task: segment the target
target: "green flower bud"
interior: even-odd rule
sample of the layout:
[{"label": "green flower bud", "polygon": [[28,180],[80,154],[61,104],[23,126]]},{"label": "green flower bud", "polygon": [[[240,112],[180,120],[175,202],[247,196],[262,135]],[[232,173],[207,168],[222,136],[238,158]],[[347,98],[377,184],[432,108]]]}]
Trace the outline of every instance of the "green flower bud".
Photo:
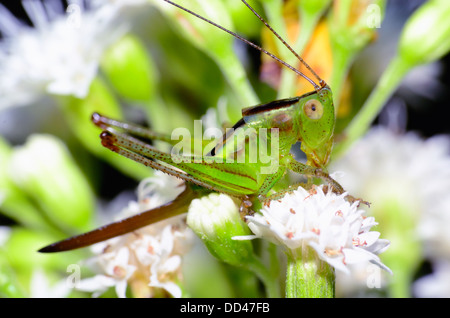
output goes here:
[{"label": "green flower bud", "polygon": [[357,55],[368,43],[374,39],[384,17],[386,0],[372,0],[368,1],[358,0],[341,0],[333,3],[333,10],[329,17],[331,40],[333,56],[333,71],[329,83],[330,86],[333,90],[335,100],[339,100],[342,92],[342,86],[348,73],[349,69]]},{"label": "green flower bud", "polygon": [[445,54],[450,51],[450,25],[447,21],[447,18],[450,14],[450,2],[446,0],[429,0],[417,10],[408,20],[403,30],[400,40],[398,54],[394,57],[378,82],[377,85],[359,112],[348,126],[343,134],[346,136],[346,140],[335,147],[333,151],[334,158],[341,154],[355,141],[365,133],[372,122],[408,72],[414,67],[424,63],[428,63],[440,58]]},{"label": "green flower bud", "polygon": [[13,181],[36,202],[43,208],[48,218],[65,229],[85,230],[89,228],[94,207],[93,196],[89,184],[61,141],[50,135],[32,135],[24,146],[18,147],[13,151],[9,167],[10,176]]},{"label": "green flower bud", "polygon": [[446,0],[430,0],[414,12],[407,22],[401,37],[399,47],[400,56],[412,67],[420,64],[427,63],[437,60],[450,51],[450,24],[447,22],[450,15],[450,2]]},{"label": "green flower bud", "polygon": [[240,218],[237,206],[229,196],[222,194],[213,193],[198,199],[193,200],[189,208],[187,219],[187,223],[202,240],[213,255],[219,259],[229,264],[236,266],[247,265],[253,258],[253,250],[251,241],[233,240],[234,236],[248,235],[250,233],[247,227]]},{"label": "green flower bud", "polygon": [[52,231],[52,229],[40,212],[32,203],[29,199],[26,193],[16,186],[10,177],[9,164],[13,150],[7,142],[0,137],[0,200],[1,212],[10,218],[14,220],[19,224],[35,229],[39,229],[48,233]]},{"label": "green flower bud", "polygon": [[102,69],[106,74],[112,84],[119,94],[126,98],[133,100],[146,101],[155,93],[155,84],[156,72],[155,67],[147,55],[147,51],[138,38],[132,35],[126,35],[119,41],[110,47],[103,56],[101,63]]}]

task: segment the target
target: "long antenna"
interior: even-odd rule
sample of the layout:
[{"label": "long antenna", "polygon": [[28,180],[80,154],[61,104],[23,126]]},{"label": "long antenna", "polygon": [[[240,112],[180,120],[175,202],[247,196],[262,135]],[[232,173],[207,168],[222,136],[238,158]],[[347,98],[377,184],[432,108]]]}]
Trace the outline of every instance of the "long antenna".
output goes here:
[{"label": "long antenna", "polygon": [[[311,83],[315,90],[319,90],[321,87],[303,73],[287,63],[282,60],[273,54],[269,52],[252,42],[229,30],[188,9],[169,0],[162,0],[192,15],[220,29],[228,33],[238,39],[258,50],[274,59]],[[258,15],[257,15],[264,24],[269,27],[272,32],[293,52],[308,69],[318,78],[321,85],[323,86],[324,81],[320,79],[314,71],[308,66],[304,60],[300,58],[274,30]],[[242,1],[256,14],[256,12],[243,0]]]},{"label": "long antenna", "polygon": [[305,62],[303,58],[299,56],[287,42],[269,25],[246,1],[247,0],[241,0],[253,13],[260,20],[282,43],[309,71],[314,75],[319,82],[322,87],[326,84],[324,80],[322,80],[314,70]]}]

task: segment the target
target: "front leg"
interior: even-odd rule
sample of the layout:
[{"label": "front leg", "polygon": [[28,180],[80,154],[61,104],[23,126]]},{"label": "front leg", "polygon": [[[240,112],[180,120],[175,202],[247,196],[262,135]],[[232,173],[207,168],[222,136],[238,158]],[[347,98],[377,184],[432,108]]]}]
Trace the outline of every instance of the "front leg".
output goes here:
[{"label": "front leg", "polygon": [[241,217],[245,220],[245,215],[250,215],[258,211],[262,208],[262,203],[266,202],[268,193],[284,174],[286,171],[286,167],[279,165],[276,171],[271,174],[267,174],[259,189],[256,193],[251,195],[247,195],[242,198],[241,203],[239,210]]},{"label": "front leg", "polygon": [[339,183],[329,176],[330,175],[322,170],[323,169],[313,167],[296,161],[291,155],[285,157],[284,163],[287,169],[292,171],[303,175],[309,178],[318,178],[323,180],[327,182],[335,193],[340,194],[344,193],[344,189]]},{"label": "front leg", "polygon": [[[329,176],[330,175],[319,168],[312,167],[308,165],[298,162],[291,157],[286,160],[286,164],[287,168],[295,172],[306,176],[310,178],[312,177],[319,178],[327,182],[329,186],[333,192],[339,195],[345,192],[344,188],[335,180]],[[370,203],[360,198],[356,198],[351,195],[347,195],[346,200],[351,203],[358,201],[370,207]]]}]

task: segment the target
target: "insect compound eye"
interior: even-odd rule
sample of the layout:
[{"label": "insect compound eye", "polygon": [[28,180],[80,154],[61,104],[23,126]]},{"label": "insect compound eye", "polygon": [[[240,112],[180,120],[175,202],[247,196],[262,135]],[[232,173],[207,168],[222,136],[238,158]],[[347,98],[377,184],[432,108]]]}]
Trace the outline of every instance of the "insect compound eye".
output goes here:
[{"label": "insect compound eye", "polygon": [[311,99],[306,102],[304,106],[304,112],[308,118],[316,120],[321,118],[323,114],[323,106],[321,102],[315,99]]}]

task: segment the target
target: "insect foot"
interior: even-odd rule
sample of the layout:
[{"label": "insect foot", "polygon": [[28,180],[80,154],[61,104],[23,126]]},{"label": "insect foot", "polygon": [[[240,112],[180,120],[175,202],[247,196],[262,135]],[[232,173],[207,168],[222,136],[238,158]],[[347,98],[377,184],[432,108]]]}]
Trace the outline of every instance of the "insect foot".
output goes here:
[{"label": "insect foot", "polygon": [[316,168],[314,172],[315,177],[319,178],[329,183],[328,187],[335,193],[339,195],[345,192],[342,186],[335,180],[331,177],[330,177],[328,173],[324,172],[322,169],[318,168]]},{"label": "insect foot", "polygon": [[103,129],[106,129],[108,127],[105,122],[104,117],[100,115],[101,114],[94,112],[91,117],[91,121],[97,126]]},{"label": "insect foot", "polygon": [[241,219],[245,221],[245,217],[248,215],[250,215],[254,214],[254,211],[251,209],[253,205],[253,203],[249,196],[245,196],[242,200],[239,208],[239,212]]},{"label": "insect foot", "polygon": [[351,195],[347,195],[345,198],[347,202],[351,203],[352,204],[358,201],[358,208],[362,203],[370,208],[371,203],[362,199],[363,198],[355,198],[355,197]]},{"label": "insect foot", "polygon": [[111,132],[107,131],[103,131],[100,135],[102,145],[107,148],[113,151],[117,151],[118,147],[114,144],[118,143],[116,138]]},{"label": "insect foot", "polygon": [[[345,192],[342,186],[333,179],[332,178],[328,176],[328,177],[331,181],[329,186],[324,186],[323,189],[324,193],[326,193],[329,191],[330,187],[333,192],[337,194],[341,194]],[[366,205],[366,206],[370,207],[371,203],[362,199],[363,198],[355,198],[355,197],[351,195],[347,195],[345,198],[348,203],[352,204],[358,201],[358,207],[362,204]]]}]

